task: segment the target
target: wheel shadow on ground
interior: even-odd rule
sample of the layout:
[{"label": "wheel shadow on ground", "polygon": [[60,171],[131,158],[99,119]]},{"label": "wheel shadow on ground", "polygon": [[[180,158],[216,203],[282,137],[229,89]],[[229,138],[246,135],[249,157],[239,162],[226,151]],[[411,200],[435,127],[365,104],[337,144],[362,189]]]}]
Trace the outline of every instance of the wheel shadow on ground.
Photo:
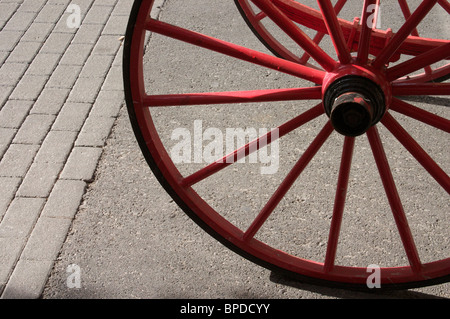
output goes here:
[{"label": "wheel shadow on ground", "polygon": [[382,290],[375,290],[368,292],[321,286],[303,282],[293,279],[283,274],[271,272],[270,277],[271,282],[282,285],[301,290],[305,290],[310,292],[341,299],[446,299],[444,298],[424,293],[408,290],[392,290],[388,291]]},{"label": "wheel shadow on ground", "polygon": [[416,102],[428,104],[441,106],[450,107],[450,98],[443,97],[429,96],[402,96],[398,98],[406,102]]}]

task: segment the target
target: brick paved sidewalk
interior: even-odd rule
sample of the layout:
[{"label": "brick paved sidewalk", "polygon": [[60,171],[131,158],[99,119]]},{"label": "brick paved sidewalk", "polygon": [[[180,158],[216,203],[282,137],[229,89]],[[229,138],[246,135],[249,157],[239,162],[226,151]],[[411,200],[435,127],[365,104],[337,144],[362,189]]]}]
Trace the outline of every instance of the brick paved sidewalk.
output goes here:
[{"label": "brick paved sidewalk", "polygon": [[[96,167],[102,153],[102,149],[124,102],[121,72],[121,44],[133,0],[0,0],[0,220],[0,293],[2,298],[39,298],[53,264],[64,241],[85,191],[87,183],[93,180]],[[76,4],[80,10],[81,23],[79,28],[70,28],[76,11],[68,10],[70,4]]]}]

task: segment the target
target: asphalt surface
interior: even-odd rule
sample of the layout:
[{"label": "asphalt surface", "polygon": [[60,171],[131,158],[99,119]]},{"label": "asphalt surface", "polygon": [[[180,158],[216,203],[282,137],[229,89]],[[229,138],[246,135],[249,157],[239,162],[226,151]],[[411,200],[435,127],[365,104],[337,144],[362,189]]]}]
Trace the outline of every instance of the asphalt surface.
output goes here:
[{"label": "asphalt surface", "polygon": [[[292,281],[249,262],[221,245],[198,227],[182,212],[158,183],[144,160],[131,129],[125,108],[123,108],[107,142],[93,181],[89,186],[41,298],[318,298],[450,298],[450,284],[398,292],[370,294],[317,286]],[[306,86],[310,84],[276,72],[253,66],[158,36],[152,35],[145,59],[146,82],[149,91],[155,94],[211,90],[239,90]],[[305,258],[323,258],[343,138],[334,133],[261,231],[274,246],[300,252]],[[385,266],[406,260],[395,228],[366,137],[360,137],[357,142],[343,229],[339,261],[362,265],[377,264]],[[325,123],[323,118],[301,128],[280,142],[278,171],[271,175],[260,175],[260,167],[268,164],[238,164],[199,185],[197,191],[205,196],[213,207],[224,210],[227,217],[238,225],[247,225]],[[411,157],[400,146],[384,128],[379,127],[416,241],[425,261],[448,255],[449,249],[448,197]],[[312,101],[273,103],[157,109],[152,112],[169,151],[177,144],[169,137],[176,128],[194,129],[194,121],[202,120],[203,129],[214,127],[226,132],[226,128],[273,128],[312,106]],[[240,16],[232,1],[213,1],[187,0],[168,0],[161,13],[162,20],[229,41],[267,52],[250,31]],[[450,170],[448,140],[445,135],[409,119],[398,117],[411,133],[430,152],[446,171]],[[425,33],[445,38],[449,36],[449,17],[437,13],[431,21],[425,21]],[[413,99],[414,104],[448,117],[448,98]],[[80,288],[68,288],[68,265],[78,265],[80,272]],[[399,22],[398,13],[384,10],[382,20]],[[188,172],[203,166],[182,164],[179,171]]]}]

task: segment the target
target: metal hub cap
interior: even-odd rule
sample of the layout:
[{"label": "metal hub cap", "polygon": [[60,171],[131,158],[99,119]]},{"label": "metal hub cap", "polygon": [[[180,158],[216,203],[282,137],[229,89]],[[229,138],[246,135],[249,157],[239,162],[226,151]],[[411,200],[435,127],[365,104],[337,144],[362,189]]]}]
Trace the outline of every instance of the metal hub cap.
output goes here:
[{"label": "metal hub cap", "polygon": [[372,126],[379,122],[386,110],[385,99],[384,93],[379,86],[367,78],[360,76],[345,76],[333,82],[326,91],[323,99],[325,110],[331,121],[336,131],[346,136],[358,136],[363,134]]}]

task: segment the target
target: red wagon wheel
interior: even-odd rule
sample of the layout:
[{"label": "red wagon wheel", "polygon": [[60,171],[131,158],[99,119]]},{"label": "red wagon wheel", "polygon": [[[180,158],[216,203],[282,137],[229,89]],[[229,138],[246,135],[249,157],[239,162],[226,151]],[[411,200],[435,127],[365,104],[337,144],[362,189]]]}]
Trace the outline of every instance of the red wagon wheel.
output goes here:
[{"label": "red wagon wheel", "polygon": [[[124,81],[127,105],[133,129],[146,160],[161,184],[183,210],[206,231],[228,247],[252,261],[275,271],[280,271],[300,279],[333,286],[367,288],[368,270],[365,266],[343,265],[337,262],[338,246],[344,218],[344,207],[348,199],[347,190],[351,183],[350,174],[356,141],[366,135],[375,161],[373,168],[379,174],[406,258],[407,263],[380,268],[380,283],[382,288],[408,288],[447,282],[450,276],[450,258],[439,256],[426,262],[422,260],[391,170],[378,127],[386,128],[421,165],[441,190],[448,194],[450,190],[450,178],[423,147],[413,138],[393,116],[396,112],[423,123],[436,131],[450,133],[450,120],[401,100],[400,96],[444,96],[450,94],[450,83],[424,83],[422,74],[412,82],[405,77],[449,58],[450,40],[423,38],[410,35],[433,8],[449,11],[448,1],[425,0],[408,16],[405,23],[394,34],[374,29],[365,24],[355,29],[354,24],[338,19],[330,0],[318,0],[320,11],[304,6],[295,1],[285,0],[251,0],[261,13],[257,17],[265,16],[273,22],[314,60],[316,65],[304,63],[291,54],[279,58],[151,18],[154,0],[136,0],[131,13],[124,49]],[[240,103],[263,103],[264,102],[318,100],[319,104],[295,116],[273,130],[197,171],[182,174],[167,150],[152,110],[169,106],[214,105]],[[155,33],[270,69],[310,82],[307,86],[284,89],[174,94],[150,94],[146,88],[144,77],[144,49],[147,32]],[[278,206],[311,161],[317,157],[320,150],[333,133],[344,139],[342,153],[333,155],[340,165],[337,175],[337,181],[323,260],[312,260],[275,247],[260,234]],[[304,128],[306,124],[318,118],[326,119],[325,124],[279,184],[270,198],[247,226],[243,227],[212,207],[194,187],[203,181],[216,178],[222,170],[292,132]],[[334,59],[300,29],[296,23],[299,16],[307,27],[330,36],[338,58]],[[361,21],[367,20],[368,6],[377,1],[367,0],[363,4]],[[402,55],[414,56],[397,64],[392,64]],[[283,55],[282,51],[272,47],[277,54]],[[436,79],[437,70],[431,72]],[[281,228],[276,234],[284,233]],[[357,40],[349,42],[350,37]]]}]

